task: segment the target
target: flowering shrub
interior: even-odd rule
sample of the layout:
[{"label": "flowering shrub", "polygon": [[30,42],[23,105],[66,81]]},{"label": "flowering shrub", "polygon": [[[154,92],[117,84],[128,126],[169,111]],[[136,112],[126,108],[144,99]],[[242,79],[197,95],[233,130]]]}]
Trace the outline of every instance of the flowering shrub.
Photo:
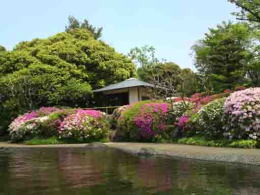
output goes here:
[{"label": "flowering shrub", "polygon": [[232,93],[226,100],[224,106],[224,112],[228,122],[225,124],[226,134],[230,139],[235,138],[246,138],[252,139],[259,140],[260,136],[260,87],[256,88],[250,88]]},{"label": "flowering shrub", "polygon": [[17,141],[21,141],[25,139],[29,139],[35,136],[47,136],[56,135],[54,134],[52,126],[48,124],[51,120],[50,116],[49,115],[60,110],[60,109],[53,107],[43,107],[38,110],[30,112],[16,118],[9,126],[9,133],[11,140],[11,141],[15,142]]},{"label": "flowering shrub", "polygon": [[30,120],[34,119],[38,117],[38,113],[34,111],[27,113],[25,113],[25,114],[18,117],[9,125],[9,130],[12,131],[17,131],[21,126],[22,125],[26,122]]},{"label": "flowering shrub", "polygon": [[132,141],[151,141],[158,136],[164,134],[166,130],[166,126],[168,115],[169,107],[169,103],[154,102],[146,101],[142,101],[129,106],[123,111],[118,119],[117,126],[117,131],[116,135],[118,139]]},{"label": "flowering shrub", "polygon": [[[60,138],[69,138],[69,135],[72,139],[76,139],[76,135],[78,132],[86,134],[87,128],[92,130],[89,134],[91,134],[90,138],[96,139],[100,136],[100,132],[103,133],[103,137],[108,129],[107,125],[107,122],[102,122],[105,120],[104,113],[95,110],[71,109],[60,109],[52,107],[43,107],[38,110],[27,113],[17,118],[10,124],[9,128],[11,141],[15,142],[33,138],[36,137],[45,137],[60,136]],[[74,122],[76,122],[73,129],[71,128],[72,122],[71,118],[74,118]],[[83,118],[87,118],[86,122],[83,121]],[[101,127],[105,127],[104,130],[100,130]],[[77,129],[77,133],[73,132]],[[82,139],[78,136],[78,140]],[[83,128],[84,125],[88,126]],[[87,139],[83,139],[87,141]]]},{"label": "flowering shrub", "polygon": [[105,114],[97,110],[87,110],[79,109],[75,111],[77,112],[77,113],[81,115],[82,113],[82,115],[86,115],[90,116],[94,118],[99,118],[103,116]]},{"label": "flowering shrub", "polygon": [[224,109],[223,107],[225,100],[225,98],[221,98],[213,101],[206,105],[201,108],[191,119],[191,126],[196,129],[198,134],[202,135],[209,138],[223,138],[224,129],[223,126],[225,125],[223,117],[224,113]]},{"label": "flowering shrub", "polygon": [[64,139],[74,140],[82,142],[98,141],[107,137],[109,126],[108,122],[103,118],[102,117],[102,113],[98,111],[92,110],[77,110],[77,112],[66,117],[62,123],[60,124],[59,131],[59,138]]},{"label": "flowering shrub", "polygon": [[144,140],[150,140],[165,130],[166,128],[167,115],[169,110],[169,105],[166,103],[147,103],[149,104],[144,104],[141,108],[139,114],[133,118],[134,122],[134,123],[139,130],[139,137]]},{"label": "flowering shrub", "polygon": [[187,112],[191,111],[194,107],[194,103],[193,103],[189,101],[181,101],[173,103],[171,111],[170,110],[171,117],[173,121],[173,123],[177,122],[179,118],[185,114],[187,114]]},{"label": "flowering shrub", "polygon": [[183,129],[185,128],[187,123],[188,123],[189,119],[189,116],[184,115],[182,116],[178,119],[178,121],[176,125],[180,128]]}]

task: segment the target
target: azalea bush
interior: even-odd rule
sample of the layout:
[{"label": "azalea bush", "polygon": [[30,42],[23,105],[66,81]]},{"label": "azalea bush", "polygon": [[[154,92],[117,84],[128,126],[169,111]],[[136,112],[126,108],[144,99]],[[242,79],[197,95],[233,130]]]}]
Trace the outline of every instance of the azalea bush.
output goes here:
[{"label": "azalea bush", "polygon": [[223,138],[224,136],[224,129],[225,121],[223,115],[224,117],[224,106],[225,98],[221,98],[213,101],[204,106],[196,113],[191,117],[190,124],[189,126],[194,129],[196,133],[211,139],[216,139]]},{"label": "azalea bush", "polygon": [[59,138],[62,139],[75,141],[80,142],[84,142],[99,141],[106,138],[108,134],[109,129],[109,125],[108,121],[104,116],[104,114],[99,111],[91,110],[77,110],[75,114],[72,114],[66,117],[63,121],[59,127]]},{"label": "azalea bush", "polygon": [[[49,133],[52,135],[56,133],[50,133],[52,129],[50,125],[48,127],[44,128],[46,123],[50,121],[50,119],[49,115],[53,112],[61,110],[59,108],[51,107],[43,107],[38,110],[29,112],[16,118],[9,126],[9,133],[11,141],[15,142],[17,141],[21,141],[25,139],[29,139],[36,136],[44,135],[44,134],[48,135]],[[44,129],[44,131],[41,130]]]},{"label": "azalea bush", "polygon": [[[32,111],[18,117],[9,125],[9,133],[11,141],[15,142],[22,141],[38,137],[47,138],[55,136],[61,139],[69,139],[77,141],[88,141],[91,139],[83,139],[79,136],[79,132],[87,134],[88,133],[93,135],[89,137],[94,138],[93,134],[96,136],[95,139],[96,140],[101,137],[100,135],[100,125],[107,131],[109,126],[104,114],[102,112],[94,110],[72,109],[63,109],[52,107],[43,107],[38,110]],[[83,129],[84,124],[90,129],[91,133],[87,132],[89,130],[84,127]],[[105,137],[107,133],[102,130],[103,137]],[[87,122],[83,123],[83,118],[87,118]],[[71,127],[73,121],[74,123],[74,128]],[[76,133],[78,136],[77,138]]]},{"label": "azalea bush", "polygon": [[168,103],[143,101],[144,102],[139,102],[129,106],[126,110],[124,110],[118,120],[117,127],[117,137],[118,137],[124,140],[133,141],[152,141],[166,133],[167,127],[167,120],[170,106]]},{"label": "azalea bush", "polygon": [[225,128],[226,132],[226,136],[231,139],[247,139],[260,140],[260,87],[257,88],[250,88],[232,93],[226,100],[224,106],[224,110],[225,116],[228,122],[226,123]]}]

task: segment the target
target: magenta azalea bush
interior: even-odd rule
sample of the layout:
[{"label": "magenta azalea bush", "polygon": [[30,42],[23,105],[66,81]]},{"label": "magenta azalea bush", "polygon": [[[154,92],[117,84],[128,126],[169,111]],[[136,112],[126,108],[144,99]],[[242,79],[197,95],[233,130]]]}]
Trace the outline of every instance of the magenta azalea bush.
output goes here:
[{"label": "magenta azalea bush", "polygon": [[[37,137],[46,137],[57,136],[61,139],[74,139],[83,141],[87,141],[91,139],[97,140],[102,138],[106,136],[109,128],[108,122],[105,119],[105,114],[99,111],[94,110],[74,109],[63,109],[52,107],[43,107],[38,110],[33,111],[25,114],[16,118],[9,126],[9,134],[12,142],[16,142]],[[83,137],[83,133],[84,135],[84,140]],[[99,129],[102,128],[102,130]]]},{"label": "magenta azalea bush", "polygon": [[256,88],[250,88],[232,93],[226,100],[224,106],[224,112],[228,122],[226,123],[225,128],[226,132],[225,135],[231,139],[250,139],[259,140],[260,136],[260,87]]},{"label": "magenta azalea bush", "polygon": [[167,129],[167,117],[169,110],[169,103],[142,101],[144,102],[139,102],[129,106],[125,108],[118,119],[117,126],[117,130],[116,137],[122,140],[133,141],[152,141],[158,137],[164,134]]}]

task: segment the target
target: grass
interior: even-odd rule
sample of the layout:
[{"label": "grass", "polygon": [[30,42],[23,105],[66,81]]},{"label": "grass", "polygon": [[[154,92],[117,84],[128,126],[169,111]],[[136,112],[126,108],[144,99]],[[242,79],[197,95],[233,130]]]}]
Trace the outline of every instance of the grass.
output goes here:
[{"label": "grass", "polygon": [[29,145],[40,145],[55,144],[63,144],[64,142],[60,140],[56,137],[52,137],[48,138],[35,138],[28,140],[24,141],[24,144]]},{"label": "grass", "polygon": [[203,146],[220,147],[226,147],[243,148],[258,148],[260,143],[255,140],[237,140],[233,141],[227,140],[208,140],[203,137],[189,137],[187,138],[182,138],[177,140],[176,142],[180,144],[197,145]]},{"label": "grass", "polygon": [[[57,137],[53,136],[54,137],[46,138],[41,138],[39,137],[24,141],[23,143],[27,145],[45,145],[52,144],[50,145],[55,144],[70,144],[85,143],[89,143],[91,142],[87,142],[76,140],[59,140]],[[94,141],[97,142],[102,142],[102,143],[110,141],[106,138],[103,139],[99,141]]]},{"label": "grass", "polygon": [[[171,143],[175,143],[191,145],[210,146],[211,147],[225,147],[244,148],[260,148],[260,143],[254,140],[237,140],[233,141],[227,140],[208,140],[203,137],[189,137],[185,138],[181,138]],[[24,141],[23,143],[27,145],[38,145],[57,144],[62,144],[81,143],[85,143],[74,140],[70,140],[64,141],[60,140],[56,137],[45,138],[41,138],[37,137],[39,138],[32,138],[34,139]],[[106,139],[105,139],[100,141],[101,142],[107,142],[110,140]],[[164,142],[159,142],[162,143],[168,143],[170,142],[165,140]]]}]

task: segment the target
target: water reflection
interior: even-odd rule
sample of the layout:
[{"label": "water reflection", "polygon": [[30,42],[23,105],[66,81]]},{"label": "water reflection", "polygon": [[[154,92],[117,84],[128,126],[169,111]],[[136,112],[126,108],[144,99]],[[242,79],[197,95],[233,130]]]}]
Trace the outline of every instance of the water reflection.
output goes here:
[{"label": "water reflection", "polygon": [[134,156],[121,152],[110,149],[24,149],[10,151],[0,151],[0,169],[1,173],[0,182],[0,194],[85,194],[180,194],[260,194],[260,167],[252,166],[246,166],[218,163],[201,162],[189,160],[177,160],[151,157],[147,158]]}]

